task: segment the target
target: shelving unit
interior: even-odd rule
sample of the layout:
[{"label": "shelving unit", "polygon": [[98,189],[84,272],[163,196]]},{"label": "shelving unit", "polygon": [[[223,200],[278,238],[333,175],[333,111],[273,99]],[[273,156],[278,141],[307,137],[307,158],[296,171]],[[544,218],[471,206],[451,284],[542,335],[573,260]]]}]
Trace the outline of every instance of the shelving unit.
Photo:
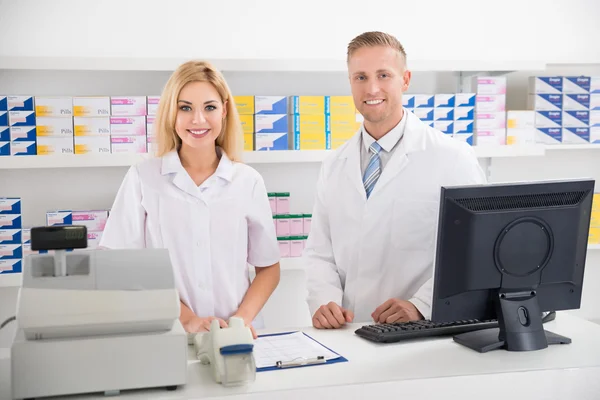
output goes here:
[{"label": "shelving unit", "polygon": [[[109,154],[105,155],[67,155],[45,156],[12,156],[0,157],[0,169],[73,168],[108,167],[118,167],[131,166],[152,156],[148,154]],[[593,144],[589,145],[555,145],[505,146],[473,147],[478,158],[534,157],[543,156],[549,151],[600,150],[600,144]],[[288,150],[286,151],[243,152],[243,160],[249,164],[301,163],[318,163],[326,159],[334,151],[322,150],[300,151]]]}]

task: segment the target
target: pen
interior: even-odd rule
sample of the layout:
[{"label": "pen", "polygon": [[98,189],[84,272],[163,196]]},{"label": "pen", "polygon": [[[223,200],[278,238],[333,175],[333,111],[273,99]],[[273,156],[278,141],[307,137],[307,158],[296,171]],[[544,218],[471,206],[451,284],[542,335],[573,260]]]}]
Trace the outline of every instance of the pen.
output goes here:
[{"label": "pen", "polygon": [[283,362],[285,361],[277,361],[275,365],[279,368],[283,368],[299,366],[310,365],[321,364],[326,363],[325,356],[319,356],[315,358],[294,360]]}]

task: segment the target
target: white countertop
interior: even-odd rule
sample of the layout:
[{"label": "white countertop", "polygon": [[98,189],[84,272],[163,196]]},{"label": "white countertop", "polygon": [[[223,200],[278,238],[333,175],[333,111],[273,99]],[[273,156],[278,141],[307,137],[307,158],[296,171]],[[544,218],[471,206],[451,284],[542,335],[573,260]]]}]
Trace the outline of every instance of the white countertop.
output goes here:
[{"label": "white countertop", "polygon": [[[481,354],[457,344],[450,338],[433,338],[409,341],[393,344],[376,344],[360,338],[352,332],[361,325],[352,324],[340,330],[318,330],[307,328],[302,330],[348,359],[348,362],[258,373],[254,383],[244,387],[226,388],[213,382],[209,373],[209,367],[190,359],[188,366],[188,384],[173,392],[158,389],[123,392],[120,397],[135,399],[187,399],[230,398],[291,399],[321,398],[327,395],[336,398],[363,398],[400,392],[404,395],[419,396],[419,400],[439,398],[441,392],[456,391],[450,398],[477,398],[485,393],[486,400],[511,398],[546,399],[550,398],[573,399],[600,399],[600,325],[560,312],[556,320],[545,325],[545,329],[570,337],[573,341],[568,345],[554,345],[542,351],[520,353],[499,351]],[[8,374],[10,370],[9,353],[0,349],[0,399],[9,398]],[[99,394],[68,398],[103,398]]]}]

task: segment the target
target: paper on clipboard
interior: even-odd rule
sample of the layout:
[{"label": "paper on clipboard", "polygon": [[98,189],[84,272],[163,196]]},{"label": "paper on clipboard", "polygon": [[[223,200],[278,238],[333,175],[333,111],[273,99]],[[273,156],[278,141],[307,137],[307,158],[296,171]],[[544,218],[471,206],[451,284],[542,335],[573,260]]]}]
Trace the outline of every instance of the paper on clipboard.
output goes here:
[{"label": "paper on clipboard", "polygon": [[309,337],[302,332],[289,333],[289,334],[261,336],[254,341],[254,347],[253,351],[257,369],[261,369],[275,367],[278,361],[288,362],[295,360],[316,358],[322,355],[327,361],[340,358],[341,356],[335,353]]}]

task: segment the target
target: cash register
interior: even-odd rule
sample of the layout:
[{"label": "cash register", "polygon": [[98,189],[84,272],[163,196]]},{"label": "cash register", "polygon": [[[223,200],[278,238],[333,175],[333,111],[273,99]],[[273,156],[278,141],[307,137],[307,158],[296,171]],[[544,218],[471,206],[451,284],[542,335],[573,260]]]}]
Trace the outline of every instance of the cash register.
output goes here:
[{"label": "cash register", "polygon": [[172,390],[186,383],[187,359],[187,336],[179,320],[180,306],[168,249],[87,250],[87,232],[85,226],[54,226],[31,228],[31,250],[48,251],[48,254],[32,254],[25,259],[22,286],[19,291],[16,316],[17,330],[11,349],[12,397],[18,399],[100,392],[113,395],[121,390],[163,387]]}]

